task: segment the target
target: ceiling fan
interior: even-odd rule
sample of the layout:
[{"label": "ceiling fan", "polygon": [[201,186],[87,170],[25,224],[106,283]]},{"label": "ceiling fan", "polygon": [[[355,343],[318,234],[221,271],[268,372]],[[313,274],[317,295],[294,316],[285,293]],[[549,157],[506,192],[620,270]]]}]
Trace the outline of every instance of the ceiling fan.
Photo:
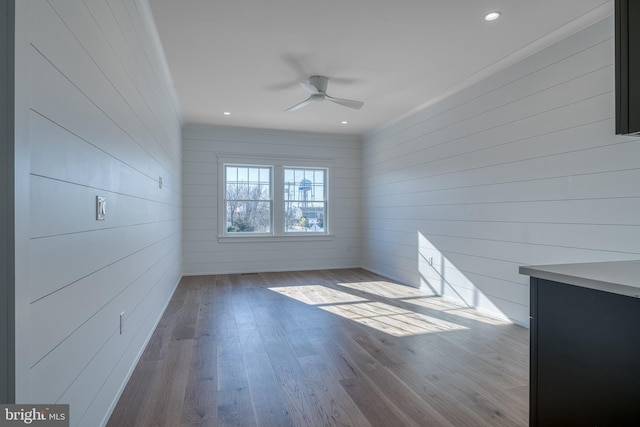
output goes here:
[{"label": "ceiling fan", "polygon": [[328,78],[323,76],[311,76],[308,82],[301,82],[300,84],[304,89],[310,93],[309,98],[285,110],[286,112],[295,111],[313,102],[325,101],[325,99],[343,106],[354,109],[360,109],[364,104],[364,102],[339,98],[335,98],[327,94],[326,91],[328,83]]}]

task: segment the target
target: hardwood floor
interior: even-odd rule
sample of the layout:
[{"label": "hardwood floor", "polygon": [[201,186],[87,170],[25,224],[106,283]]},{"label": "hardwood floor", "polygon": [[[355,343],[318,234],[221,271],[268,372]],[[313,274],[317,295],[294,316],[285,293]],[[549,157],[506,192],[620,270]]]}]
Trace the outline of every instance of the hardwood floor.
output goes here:
[{"label": "hardwood floor", "polygon": [[184,277],[177,289],[117,405],[107,426],[274,426],[523,426],[528,424],[528,330],[481,315],[476,312],[424,294],[418,290],[387,281],[362,269],[347,270]]}]

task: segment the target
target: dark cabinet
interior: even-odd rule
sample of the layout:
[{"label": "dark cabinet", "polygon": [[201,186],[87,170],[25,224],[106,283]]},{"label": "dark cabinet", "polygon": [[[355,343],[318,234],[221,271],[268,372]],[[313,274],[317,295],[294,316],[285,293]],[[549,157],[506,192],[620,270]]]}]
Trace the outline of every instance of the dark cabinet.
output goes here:
[{"label": "dark cabinet", "polygon": [[615,0],[615,22],[616,32],[615,36],[616,50],[615,58],[616,74],[616,134],[640,134],[640,0]]},{"label": "dark cabinet", "polygon": [[629,296],[531,277],[531,349],[530,382],[530,426],[640,426],[640,299]]}]

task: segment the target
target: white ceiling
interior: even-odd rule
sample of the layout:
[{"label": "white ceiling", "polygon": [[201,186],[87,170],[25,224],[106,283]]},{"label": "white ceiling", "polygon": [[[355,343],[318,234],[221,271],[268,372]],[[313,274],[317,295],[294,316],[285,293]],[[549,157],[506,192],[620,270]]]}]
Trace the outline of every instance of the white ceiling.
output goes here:
[{"label": "white ceiling", "polygon": [[[613,0],[325,0],[321,1],[299,0],[149,0],[186,122],[233,126],[351,134],[359,135],[389,123],[469,84],[535,51],[612,13]],[[333,96],[365,101],[362,110],[352,110],[329,102],[315,103],[297,111],[286,113],[285,109],[309,96],[298,83],[316,74],[330,77],[327,93]],[[492,10],[502,11],[502,18],[493,22],[484,21],[484,15]],[[349,121],[348,125],[339,124],[343,120]]]}]

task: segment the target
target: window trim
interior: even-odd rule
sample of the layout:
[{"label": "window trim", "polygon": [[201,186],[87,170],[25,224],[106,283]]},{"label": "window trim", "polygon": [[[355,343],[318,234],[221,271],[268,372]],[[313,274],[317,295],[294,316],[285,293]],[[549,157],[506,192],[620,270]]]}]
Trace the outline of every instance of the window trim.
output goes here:
[{"label": "window trim", "polygon": [[[329,213],[329,186],[330,180],[328,167],[294,165],[288,165],[288,164],[281,167],[282,176],[281,189],[283,192],[283,197],[281,201],[281,207],[283,210],[281,220],[282,218],[282,224],[283,234],[289,236],[312,235],[323,235],[328,234],[331,229],[331,219]],[[325,204],[323,223],[324,232],[304,232],[286,231],[286,221],[285,210],[284,208],[287,201],[284,197],[284,173],[285,169],[307,169],[324,170],[324,180],[325,184],[323,185],[324,197],[323,203]]]},{"label": "window trim", "polygon": [[[250,236],[254,237],[263,236],[269,236],[273,235],[274,229],[274,206],[275,202],[274,191],[274,182],[275,168],[270,165],[248,163],[226,162],[221,165],[223,179],[220,193],[221,193],[222,202],[219,214],[222,218],[221,222],[222,226],[222,232],[226,237],[235,236]],[[268,200],[271,206],[269,222],[270,226],[269,225],[270,232],[247,232],[243,233],[234,232],[232,233],[227,231],[227,208],[226,185],[226,166],[231,166],[266,169],[269,169],[270,198]]]},{"label": "window trim", "polygon": [[[217,184],[218,204],[217,210],[218,222],[217,238],[219,243],[238,242],[298,241],[309,240],[333,240],[333,204],[332,200],[333,188],[333,177],[334,159],[318,157],[303,158],[292,156],[250,156],[242,154],[217,154],[218,178]],[[237,165],[267,167],[271,168],[272,190],[271,233],[230,233],[226,231],[225,165]],[[284,208],[285,204],[284,195],[284,168],[325,169],[326,214],[324,232],[285,232]]]}]

